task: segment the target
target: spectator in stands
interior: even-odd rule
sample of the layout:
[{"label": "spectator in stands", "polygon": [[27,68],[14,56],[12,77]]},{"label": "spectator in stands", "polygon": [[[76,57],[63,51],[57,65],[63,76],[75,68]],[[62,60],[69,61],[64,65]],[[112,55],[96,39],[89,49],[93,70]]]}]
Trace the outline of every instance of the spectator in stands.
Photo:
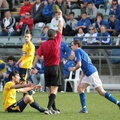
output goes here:
[{"label": "spectator in stands", "polygon": [[120,20],[120,5],[118,4],[118,0],[113,0],[112,2],[112,6],[111,4],[109,15],[114,14],[118,20],[119,18]]},{"label": "spectator in stands", "polygon": [[86,6],[83,1],[80,1],[78,5],[81,10],[81,14],[82,13],[86,12]]},{"label": "spectator in stands", "polygon": [[5,19],[4,17],[1,24],[2,31],[0,32],[0,36],[9,36],[11,33],[12,32],[16,29],[15,28],[16,22],[14,16],[13,18],[10,11],[6,11],[5,15]]},{"label": "spectator in stands", "polygon": [[107,31],[105,26],[103,25],[102,24],[100,28],[101,32],[97,34],[97,36],[96,40],[98,40],[100,44],[105,45],[111,45],[112,43],[110,36],[110,35]]},{"label": "spectator in stands", "polygon": [[88,27],[89,27],[91,23],[89,19],[87,17],[87,13],[85,12],[81,14],[81,19],[79,20],[75,29],[78,30],[79,28],[83,28],[84,32],[87,33],[88,31]]},{"label": "spectator in stands", "polygon": [[9,4],[8,4],[7,0],[0,0],[0,8],[9,8]]},{"label": "spectator in stands", "polygon": [[61,81],[62,83],[58,90],[62,92],[63,90],[64,92],[64,67],[63,62],[64,64],[64,60],[68,59],[68,57],[69,57],[71,53],[71,49],[70,48],[66,43],[62,41],[60,45],[60,62],[59,66],[60,64],[61,76]]},{"label": "spectator in stands", "polygon": [[9,5],[9,10],[11,11],[15,11],[17,9],[13,8],[14,7],[13,4],[13,0],[7,0],[7,1]]},{"label": "spectator in stands", "polygon": [[50,23],[52,19],[54,12],[54,6],[53,8],[54,4],[54,0],[48,0],[48,2],[44,7],[42,11],[42,15],[45,23]]},{"label": "spectator in stands", "polygon": [[89,28],[89,33],[86,33],[83,40],[84,42],[85,40],[87,45],[92,45],[96,44],[96,45],[100,43],[98,42],[100,41],[96,40],[97,34],[95,31],[95,29],[93,25],[90,25]]},{"label": "spectator in stands", "polygon": [[6,63],[2,60],[0,60],[0,80],[5,78],[6,70]]},{"label": "spectator in stands", "polygon": [[103,14],[102,13],[98,13],[96,17],[95,27],[96,31],[96,32],[100,32],[100,29],[101,25],[105,25],[103,26],[107,27],[107,22],[103,20]]},{"label": "spectator in stands", "polygon": [[63,35],[66,36],[74,36],[78,33],[77,32],[75,29],[78,21],[74,18],[75,13],[74,12],[70,12],[69,19],[66,23],[66,27],[64,28]]},{"label": "spectator in stands", "polygon": [[40,84],[42,87],[41,91],[45,92],[43,91],[45,91],[45,87],[44,74],[44,60],[43,56],[41,56],[36,64],[35,68],[33,72],[34,72],[31,77],[31,78],[33,82],[33,84],[38,85],[36,84]]},{"label": "spectator in stands", "polygon": [[110,15],[109,20],[107,24],[107,30],[110,34],[112,36],[118,36],[119,35],[120,27],[120,22],[118,19],[117,20],[115,15]]},{"label": "spectator in stands", "polygon": [[19,22],[21,18],[25,17],[25,13],[28,12],[32,13],[31,12],[33,4],[29,1],[31,0],[24,0],[24,2],[23,6],[21,6],[19,13],[19,15],[17,16],[15,16],[16,21]]},{"label": "spectator in stands", "polygon": [[56,0],[55,4],[58,5],[61,10],[63,14],[63,17],[66,21],[68,18],[68,17],[67,4],[63,1],[65,0]]},{"label": "spectator in stands", "polygon": [[74,67],[75,66],[75,62],[74,58],[75,60],[75,55],[73,51],[71,51],[71,53],[69,57],[67,57],[69,58],[64,61],[64,74],[65,76],[63,77],[68,78],[70,74],[69,67]]},{"label": "spectator in stands", "polygon": [[72,9],[70,10],[78,8],[78,0],[66,0],[66,1],[68,5],[69,9]]},{"label": "spectator in stands", "polygon": [[10,34],[12,35],[10,36],[20,36],[20,35],[24,36],[25,32],[25,30],[26,32],[28,28],[29,31],[32,31],[33,25],[33,18],[31,18],[30,12],[26,12],[25,15],[25,17],[20,20],[20,21],[16,26],[16,30]]},{"label": "spectator in stands", "polygon": [[7,64],[6,65],[7,71],[5,77],[5,82],[8,82],[8,79],[10,72],[15,71],[19,71],[19,69],[16,65],[15,58],[13,56],[9,56],[7,59]]},{"label": "spectator in stands", "polygon": [[94,3],[97,8],[104,8],[105,6],[105,0],[93,0]]},{"label": "spectator in stands", "polygon": [[94,23],[98,12],[97,8],[96,8],[92,2],[88,2],[88,4],[86,10],[87,16],[91,22],[91,24]]},{"label": "spectator in stands", "polygon": [[93,0],[81,0],[83,1],[85,6],[87,7],[87,6],[89,2],[93,2]]},{"label": "spectator in stands", "polygon": [[78,32],[73,39],[74,40],[79,40],[83,42],[81,43],[85,45],[86,43],[86,41],[83,41],[83,39],[85,35],[85,34],[82,28],[79,28]]},{"label": "spectator in stands", "polygon": [[39,40],[36,42],[40,43],[45,42],[48,38],[47,33],[49,29],[49,27],[48,26],[44,26],[43,31],[40,36]]},{"label": "spectator in stands", "polygon": [[31,12],[31,17],[33,18],[34,22],[34,24],[39,22],[43,22],[44,21],[42,17],[42,12],[44,5],[44,3],[41,3],[40,0],[35,0],[35,4],[34,2]]},{"label": "spectator in stands", "polygon": [[[113,0],[109,0],[109,2],[108,0],[109,4],[113,4],[112,3]],[[118,4],[120,4],[120,0],[118,0]]]},{"label": "spectator in stands", "polygon": [[[67,57],[69,58],[64,61],[64,79],[69,78],[70,73],[69,69],[70,67],[74,67],[75,66],[75,62],[74,58],[75,60],[75,55],[73,51],[71,51],[71,53],[69,57]],[[67,86],[66,91],[68,92],[72,92],[72,89],[71,82],[67,82]],[[75,73],[73,71],[72,78],[76,77],[75,76]]]},{"label": "spectator in stands", "polygon": [[[54,14],[54,16],[51,21],[50,24],[50,29],[54,29],[56,32],[58,30],[59,18],[59,12],[57,10]],[[65,21],[62,17],[63,25],[64,29],[66,25],[65,22]]]}]

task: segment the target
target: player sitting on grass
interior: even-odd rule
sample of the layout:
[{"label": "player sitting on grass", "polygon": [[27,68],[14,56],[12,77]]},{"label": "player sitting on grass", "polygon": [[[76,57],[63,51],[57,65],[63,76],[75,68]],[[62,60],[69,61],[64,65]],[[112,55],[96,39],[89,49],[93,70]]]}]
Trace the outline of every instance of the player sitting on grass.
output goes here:
[{"label": "player sitting on grass", "polygon": [[40,107],[36,101],[35,101],[31,95],[25,94],[25,96],[18,101],[16,101],[16,92],[20,92],[27,93],[27,91],[35,89],[39,89],[42,87],[39,85],[35,85],[31,83],[29,84],[24,84],[22,85],[18,84],[20,80],[20,77],[18,72],[16,71],[14,71],[9,74],[9,79],[10,81],[6,83],[3,91],[3,100],[4,110],[8,112],[22,112],[24,110],[28,103],[30,104],[30,106],[34,108],[40,112],[44,112],[45,110],[44,108]]}]

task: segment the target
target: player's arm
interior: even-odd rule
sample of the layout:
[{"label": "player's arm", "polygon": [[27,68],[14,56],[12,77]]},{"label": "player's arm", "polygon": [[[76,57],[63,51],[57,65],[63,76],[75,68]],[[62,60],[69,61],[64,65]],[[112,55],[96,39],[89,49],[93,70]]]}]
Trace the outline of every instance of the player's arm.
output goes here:
[{"label": "player's arm", "polygon": [[81,67],[81,62],[79,61],[78,60],[76,66],[71,68],[70,66],[69,71],[75,71]]},{"label": "player's arm", "polygon": [[26,93],[27,92],[34,89],[41,89],[42,86],[40,85],[31,85],[33,86],[22,88],[18,89],[18,92]]},{"label": "player's arm", "polygon": [[62,16],[62,12],[59,8],[59,21],[58,26],[58,30],[62,35],[63,27],[63,20]]},{"label": "player's arm", "polygon": [[21,84],[13,85],[9,88],[12,89],[17,89],[27,87],[33,86],[33,84],[31,83],[27,83],[29,84]]},{"label": "player's arm", "polygon": [[34,60],[32,68],[35,68],[35,66],[39,58],[39,57],[40,56],[36,55]]}]

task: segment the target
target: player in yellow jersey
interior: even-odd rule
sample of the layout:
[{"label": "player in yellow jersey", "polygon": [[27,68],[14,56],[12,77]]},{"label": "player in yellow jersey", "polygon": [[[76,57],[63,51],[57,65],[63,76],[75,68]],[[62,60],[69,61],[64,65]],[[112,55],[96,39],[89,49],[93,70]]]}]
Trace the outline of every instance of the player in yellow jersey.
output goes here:
[{"label": "player in yellow jersey", "polygon": [[23,84],[23,85],[18,84],[20,79],[19,73],[16,71],[12,71],[9,75],[9,79],[10,81],[5,84],[3,92],[3,100],[4,110],[8,112],[22,112],[25,108],[28,103],[30,104],[30,106],[34,108],[40,112],[44,112],[45,110],[44,108],[40,107],[36,101],[34,100],[32,96],[27,94],[22,98],[18,101],[16,101],[16,92],[21,92],[25,93],[30,90],[35,89],[40,89],[41,86],[39,85],[35,85],[31,83],[27,84]]},{"label": "player in yellow jersey", "polygon": [[16,65],[20,67],[20,71],[19,72],[21,79],[22,82],[25,83],[26,83],[26,80],[28,76],[29,70],[31,69],[33,60],[34,58],[35,51],[35,47],[33,43],[31,41],[32,36],[31,36],[30,32],[27,32],[25,35],[25,43],[22,48],[22,54],[21,58],[17,61]]}]

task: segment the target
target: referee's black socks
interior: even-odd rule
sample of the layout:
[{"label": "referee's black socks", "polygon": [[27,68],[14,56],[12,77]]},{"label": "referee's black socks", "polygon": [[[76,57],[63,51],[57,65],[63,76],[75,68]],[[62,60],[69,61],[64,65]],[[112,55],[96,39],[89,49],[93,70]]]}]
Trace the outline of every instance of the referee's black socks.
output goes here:
[{"label": "referee's black socks", "polygon": [[49,100],[47,108],[50,109],[51,109],[52,106],[54,110],[55,109],[56,109],[55,101],[56,95],[52,93],[51,95],[50,93]]}]

